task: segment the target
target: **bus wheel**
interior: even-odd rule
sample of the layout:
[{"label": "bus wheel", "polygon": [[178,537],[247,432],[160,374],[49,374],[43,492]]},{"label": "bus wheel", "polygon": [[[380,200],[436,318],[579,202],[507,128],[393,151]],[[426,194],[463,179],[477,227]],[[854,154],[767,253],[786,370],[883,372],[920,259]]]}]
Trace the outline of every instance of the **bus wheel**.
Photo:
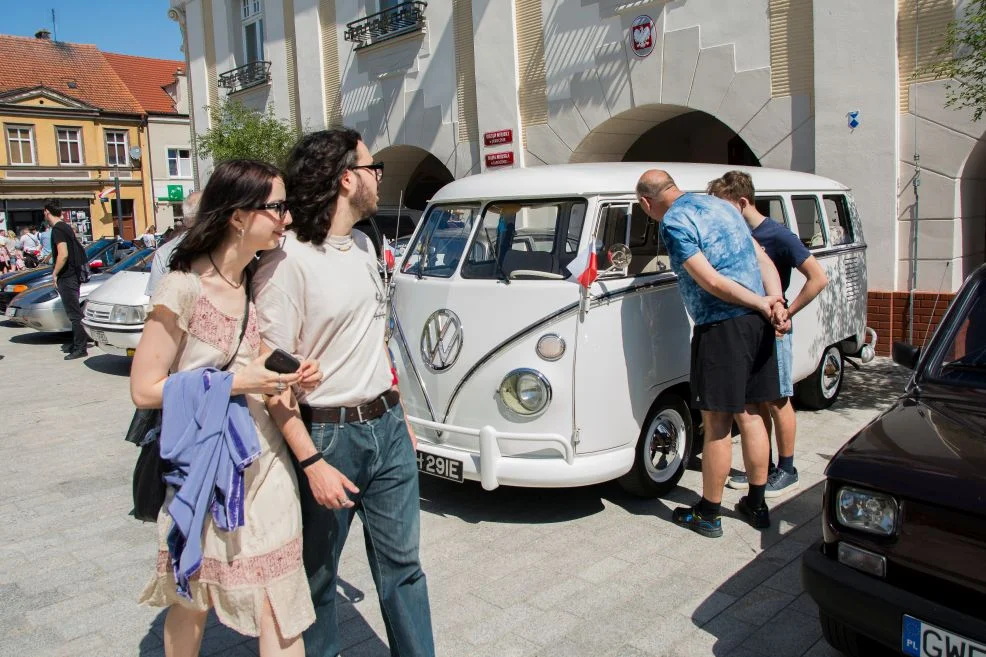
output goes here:
[{"label": "bus wheel", "polygon": [[830,407],[836,400],[840,392],[844,377],[844,363],[842,353],[838,345],[832,345],[825,350],[817,368],[810,376],[798,383],[795,387],[795,395],[802,404],[810,409],[821,410]]},{"label": "bus wheel", "polygon": [[693,438],[692,418],[687,405],[679,396],[668,394],[661,397],[656,401],[650,412],[639,437],[632,469],[618,480],[620,484],[628,493],[643,497],[658,497],[671,491],[682,477],[692,450]]}]

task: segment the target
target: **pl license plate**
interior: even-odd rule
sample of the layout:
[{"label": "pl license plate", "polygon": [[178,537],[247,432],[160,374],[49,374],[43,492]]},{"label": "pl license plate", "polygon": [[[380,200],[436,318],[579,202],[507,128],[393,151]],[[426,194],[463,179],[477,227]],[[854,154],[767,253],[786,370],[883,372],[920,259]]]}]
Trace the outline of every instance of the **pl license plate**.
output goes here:
[{"label": "pl license plate", "polygon": [[8,306],[6,310],[5,315],[6,317],[11,318],[15,317],[16,315],[17,308],[12,306]]},{"label": "pl license plate", "polygon": [[104,344],[108,342],[107,336],[103,331],[94,329],[90,329],[90,335],[95,342],[102,344]]},{"label": "pl license plate", "polygon": [[417,451],[417,462],[419,472],[461,483],[463,482],[463,463],[457,460],[420,451]]},{"label": "pl license plate", "polygon": [[941,657],[955,655],[960,655],[964,657],[986,657],[986,644],[965,638],[910,616],[904,614],[902,625],[902,652],[906,655],[914,657]]}]

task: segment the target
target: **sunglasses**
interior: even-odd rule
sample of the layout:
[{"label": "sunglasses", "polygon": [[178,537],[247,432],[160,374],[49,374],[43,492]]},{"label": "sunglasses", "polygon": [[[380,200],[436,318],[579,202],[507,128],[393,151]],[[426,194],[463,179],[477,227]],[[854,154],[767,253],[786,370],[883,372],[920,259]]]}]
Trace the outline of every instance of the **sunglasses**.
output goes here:
[{"label": "sunglasses", "polygon": [[367,165],[359,165],[351,167],[350,166],[351,170],[364,169],[372,171],[378,181],[382,179],[383,174],[384,170],[384,162],[374,162],[373,164]]},{"label": "sunglasses", "polygon": [[280,201],[276,202],[272,202],[256,206],[256,210],[274,210],[278,213],[279,218],[283,220],[285,215],[288,211],[288,207],[286,201]]}]

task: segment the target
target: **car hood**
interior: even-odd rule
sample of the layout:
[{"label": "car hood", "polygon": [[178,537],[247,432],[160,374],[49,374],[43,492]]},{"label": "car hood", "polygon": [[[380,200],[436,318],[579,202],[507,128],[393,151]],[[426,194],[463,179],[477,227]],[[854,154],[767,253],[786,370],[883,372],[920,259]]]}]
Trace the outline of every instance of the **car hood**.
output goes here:
[{"label": "car hood", "polygon": [[828,477],[891,493],[898,496],[961,509],[980,514],[986,503],[986,394],[975,394],[947,398],[904,397],[853,437],[831,461],[825,473]]},{"label": "car hood", "polygon": [[88,303],[114,304],[135,306],[147,304],[148,300],[145,291],[150,274],[146,272],[130,271],[123,271],[112,276],[103,284],[91,292],[88,298]]},{"label": "car hood", "polygon": [[52,268],[48,267],[41,269],[28,270],[16,275],[3,280],[3,285],[26,284],[35,285],[39,279],[46,277],[50,280]]},{"label": "car hood", "polygon": [[[23,308],[34,303],[51,301],[45,298],[50,292],[55,289],[55,284],[49,280],[43,282],[38,282],[29,289],[16,297],[11,301],[11,305]],[[80,298],[85,299],[93,291],[108,281],[113,275],[108,273],[92,275],[89,281],[80,285]]]}]

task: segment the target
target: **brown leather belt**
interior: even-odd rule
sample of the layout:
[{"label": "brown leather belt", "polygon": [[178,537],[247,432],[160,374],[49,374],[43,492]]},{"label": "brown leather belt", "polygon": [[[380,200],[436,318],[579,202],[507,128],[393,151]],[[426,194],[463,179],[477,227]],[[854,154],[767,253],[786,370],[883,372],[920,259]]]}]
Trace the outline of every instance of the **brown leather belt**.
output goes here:
[{"label": "brown leather belt", "polygon": [[400,403],[400,394],[394,390],[389,390],[372,401],[353,407],[314,407],[302,404],[300,408],[302,419],[308,424],[316,423],[323,424],[361,423],[376,419],[384,415],[387,411]]}]

